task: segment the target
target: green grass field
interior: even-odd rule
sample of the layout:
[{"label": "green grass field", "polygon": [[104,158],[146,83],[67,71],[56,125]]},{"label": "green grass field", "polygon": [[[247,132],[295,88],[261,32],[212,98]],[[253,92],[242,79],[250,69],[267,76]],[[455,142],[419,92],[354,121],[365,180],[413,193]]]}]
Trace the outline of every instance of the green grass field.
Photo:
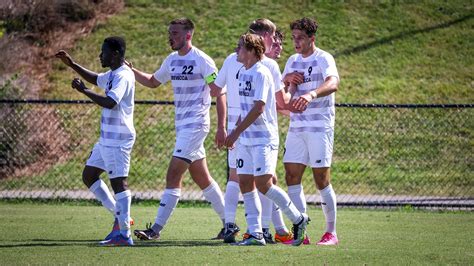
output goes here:
[{"label": "green grass field", "polygon": [[[136,246],[129,248],[98,247],[96,243],[107,234],[111,226],[111,217],[102,207],[85,204],[37,204],[0,202],[0,233],[2,237],[0,241],[0,265],[87,265],[91,264],[112,265],[187,265],[191,264],[204,265],[234,265],[241,264],[260,265],[281,264],[315,265],[328,264],[367,265],[401,265],[414,264],[437,265],[450,265],[454,264],[469,265],[474,264],[474,249],[473,245],[474,217],[473,213],[455,212],[429,212],[404,209],[386,211],[342,208],[338,213],[338,233],[341,243],[336,247],[319,247],[314,245],[295,247],[280,245],[269,245],[265,247],[234,247],[211,239],[222,226],[210,207],[178,207],[162,235],[162,240],[153,242],[135,241]],[[143,228],[146,222],[153,221],[156,211],[156,205],[132,205],[132,215],[136,222],[135,228]],[[312,221],[308,228],[310,237],[315,241],[324,229],[324,219],[320,209],[310,205],[309,211]],[[239,208],[237,217],[239,225],[244,225],[243,216],[243,209]]]},{"label": "green grass field", "polygon": [[[157,70],[163,60],[171,51],[168,44],[167,25],[174,18],[187,16],[197,24],[193,43],[212,57],[220,68],[225,57],[233,51],[239,37],[246,29],[251,21],[260,17],[270,18],[286,35],[282,57],[279,62],[282,70],[287,59],[294,51],[290,36],[289,23],[295,19],[307,16],[316,18],[320,25],[317,36],[317,46],[335,55],[341,81],[340,89],[337,95],[337,102],[368,103],[470,103],[474,101],[473,90],[474,52],[474,29],[473,2],[460,0],[450,1],[323,1],[311,2],[307,1],[237,2],[228,0],[222,1],[200,1],[198,5],[191,1],[172,1],[135,0],[126,2],[126,9],[96,27],[92,34],[77,42],[71,53],[77,61],[96,71],[101,71],[98,58],[101,43],[107,35],[121,35],[127,39],[127,56],[137,68],[150,72]],[[49,77],[48,90],[41,96],[45,98],[76,99],[82,96],[70,90],[70,81],[75,75],[57,60]],[[137,85],[136,99],[163,100],[172,98],[170,85],[152,90]]]}]

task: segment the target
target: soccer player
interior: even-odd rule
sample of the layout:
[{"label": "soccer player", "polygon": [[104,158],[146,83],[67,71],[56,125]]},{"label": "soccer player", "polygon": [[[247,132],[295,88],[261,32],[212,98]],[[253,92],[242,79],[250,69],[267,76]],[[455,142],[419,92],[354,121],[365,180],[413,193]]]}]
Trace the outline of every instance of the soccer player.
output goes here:
[{"label": "soccer player", "polygon": [[283,51],[283,44],[284,36],[282,32],[278,29],[275,32],[274,42],[273,43],[271,47],[270,51],[266,56],[272,59],[276,60],[280,59],[282,51]]},{"label": "soccer player", "polygon": [[[130,229],[131,220],[130,215],[131,193],[128,187],[127,177],[129,173],[131,152],[136,136],[133,121],[135,85],[135,77],[130,68],[124,64],[124,58],[126,47],[125,39],[118,37],[109,37],[104,40],[99,58],[103,67],[110,67],[109,71],[98,74],[81,66],[75,62],[69,54],[62,50],[58,52],[55,56],[90,83],[97,86],[105,91],[105,96],[96,93],[86,87],[82,80],[75,78],[72,82],[72,87],[88,97],[102,108],[100,137],[98,143],[95,144],[83,170],[82,178],[84,183],[106,209],[110,211],[115,217],[113,231],[99,244],[109,246],[133,246]],[[115,195],[115,200],[105,183],[99,177],[105,171],[108,175]]]},{"label": "soccer player", "polygon": [[[209,201],[224,224],[224,199],[218,185],[210,175],[207,165],[204,141],[210,130],[210,121],[209,110],[211,103],[210,89],[208,84],[213,82],[216,76],[217,69],[213,60],[206,54],[191,44],[194,31],[194,23],[188,18],[179,18],[171,21],[168,28],[170,47],[174,50],[164,61],[159,69],[153,74],[149,74],[132,67],[133,71],[138,82],[147,87],[153,88],[170,81],[174,90],[175,108],[176,143],[166,177],[166,188],[161,199],[155,221],[151,227],[144,230],[135,230],[134,234],[140,239],[145,240],[159,239],[161,231],[166,224],[177,204],[181,193],[181,184],[184,174],[188,169],[193,180],[203,191],[204,197]],[[221,138],[220,142],[224,141],[225,135],[221,134],[225,127],[225,95],[217,97],[217,109],[219,117],[218,131],[217,136]],[[218,236],[223,237],[223,228]]]},{"label": "soccer player", "polygon": [[336,195],[330,183],[330,168],[332,159],[335,116],[335,96],[339,83],[339,76],[333,56],[315,46],[315,36],[318,26],[315,20],[308,18],[302,18],[291,23],[290,27],[294,46],[296,53],[289,58],[286,64],[283,75],[286,86],[296,85],[296,91],[290,104],[293,109],[304,111],[300,113],[291,113],[289,127],[285,145],[286,151],[283,159],[285,167],[289,196],[301,212],[306,212],[306,203],[301,182],[304,171],[307,166],[312,167],[313,177],[321,196],[321,205],[326,221],[326,231],[317,245],[338,245],[338,239],[336,233]]},{"label": "soccer player", "polygon": [[[278,63],[266,55],[271,55],[271,50],[274,42],[276,27],[274,23],[268,19],[264,18],[260,18],[253,21],[249,26],[249,31],[260,36],[264,40],[265,52],[260,62],[270,70],[275,88],[276,104],[278,110],[284,110],[287,102],[291,96],[286,90],[283,90],[284,86],[282,82],[282,77]],[[269,229],[271,220],[273,222],[275,229],[275,241],[277,242],[289,244],[292,242],[293,237],[286,227],[280,210],[276,204],[275,204],[261,193],[259,193],[262,206],[262,222],[264,238],[267,243],[275,243]],[[277,178],[275,174],[272,180],[273,184],[277,184]]]},{"label": "soccer player", "polygon": [[238,154],[237,161],[237,173],[239,177],[240,187],[244,200],[249,237],[236,244],[239,245],[265,245],[266,243],[263,237],[261,218],[261,205],[256,188],[267,197],[278,205],[293,223],[294,239],[292,244],[296,246],[303,242],[307,223],[309,219],[307,215],[298,211],[284,191],[272,183],[272,178],[275,172],[278,154],[278,146],[279,140],[276,110],[275,89],[272,75],[269,69],[261,63],[265,50],[265,46],[262,38],[254,34],[245,34],[240,37],[241,46],[238,52],[238,61],[242,63],[244,67],[239,74],[239,89],[241,113],[238,123],[232,132],[226,137],[225,144],[227,148],[234,148],[236,141],[240,137],[237,150]]}]

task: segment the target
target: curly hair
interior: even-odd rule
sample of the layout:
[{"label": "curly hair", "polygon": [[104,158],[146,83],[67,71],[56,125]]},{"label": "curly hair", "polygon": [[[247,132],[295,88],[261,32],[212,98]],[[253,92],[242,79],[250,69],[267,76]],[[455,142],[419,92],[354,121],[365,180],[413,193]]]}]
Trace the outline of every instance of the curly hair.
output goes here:
[{"label": "curly hair", "polygon": [[249,51],[254,50],[255,52],[256,57],[260,60],[262,59],[265,52],[265,45],[261,36],[255,34],[249,33],[245,33],[247,34],[243,34],[240,38],[242,46],[242,48],[244,48]]},{"label": "curly hair", "polygon": [[293,30],[295,29],[305,31],[306,34],[310,37],[314,36],[317,30],[318,26],[318,25],[316,21],[310,18],[304,17],[304,18],[297,20],[293,21],[290,25],[290,29]]}]

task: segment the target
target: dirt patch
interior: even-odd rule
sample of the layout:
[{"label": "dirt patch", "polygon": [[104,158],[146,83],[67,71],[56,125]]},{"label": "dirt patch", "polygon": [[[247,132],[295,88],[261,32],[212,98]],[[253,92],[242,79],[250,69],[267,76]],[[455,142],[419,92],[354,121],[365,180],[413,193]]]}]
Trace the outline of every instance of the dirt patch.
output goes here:
[{"label": "dirt patch", "polygon": [[47,89],[46,77],[52,68],[51,60],[57,50],[72,48],[77,40],[89,34],[96,25],[110,16],[117,13],[124,8],[124,0],[98,0],[92,1],[78,0],[2,0],[0,6],[0,19],[3,23],[5,34],[0,40],[0,86],[7,80],[12,80],[12,75],[17,74],[12,83],[17,88],[18,96],[22,98],[35,99],[41,97],[41,91]]},{"label": "dirt patch", "polygon": [[[41,97],[41,92],[48,89],[47,76],[52,69],[52,58],[59,49],[71,49],[76,41],[89,34],[98,23],[117,13],[124,8],[123,0],[1,0],[0,4],[0,20],[5,35],[0,39],[0,99],[37,99]],[[0,118],[2,122],[0,129],[0,179],[8,177],[18,177],[41,173],[47,170],[56,163],[67,160],[71,153],[65,147],[70,138],[62,126],[61,117],[56,114],[54,105],[32,106],[2,105]]]}]

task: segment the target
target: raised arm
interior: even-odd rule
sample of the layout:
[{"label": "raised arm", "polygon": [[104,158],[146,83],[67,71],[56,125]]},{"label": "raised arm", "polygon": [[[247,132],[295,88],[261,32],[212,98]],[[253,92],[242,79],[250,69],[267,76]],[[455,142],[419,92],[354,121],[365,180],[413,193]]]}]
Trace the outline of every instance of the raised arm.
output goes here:
[{"label": "raised arm", "polygon": [[153,74],[146,73],[139,70],[133,67],[133,65],[131,62],[125,61],[125,64],[130,67],[130,69],[134,72],[135,78],[135,80],[145,87],[154,88],[155,88],[161,85],[161,83],[157,80],[156,79]]},{"label": "raised arm", "polygon": [[86,87],[82,80],[75,78],[72,82],[71,87],[82,93],[92,100],[94,102],[102,107],[110,109],[114,108],[117,104],[111,97],[98,94]]},{"label": "raised arm", "polygon": [[55,57],[61,59],[63,63],[71,68],[83,78],[90,83],[94,85],[97,85],[97,80],[98,74],[92,71],[87,69],[80,65],[76,63],[68,53],[63,50],[60,50],[59,52],[55,54]]}]

